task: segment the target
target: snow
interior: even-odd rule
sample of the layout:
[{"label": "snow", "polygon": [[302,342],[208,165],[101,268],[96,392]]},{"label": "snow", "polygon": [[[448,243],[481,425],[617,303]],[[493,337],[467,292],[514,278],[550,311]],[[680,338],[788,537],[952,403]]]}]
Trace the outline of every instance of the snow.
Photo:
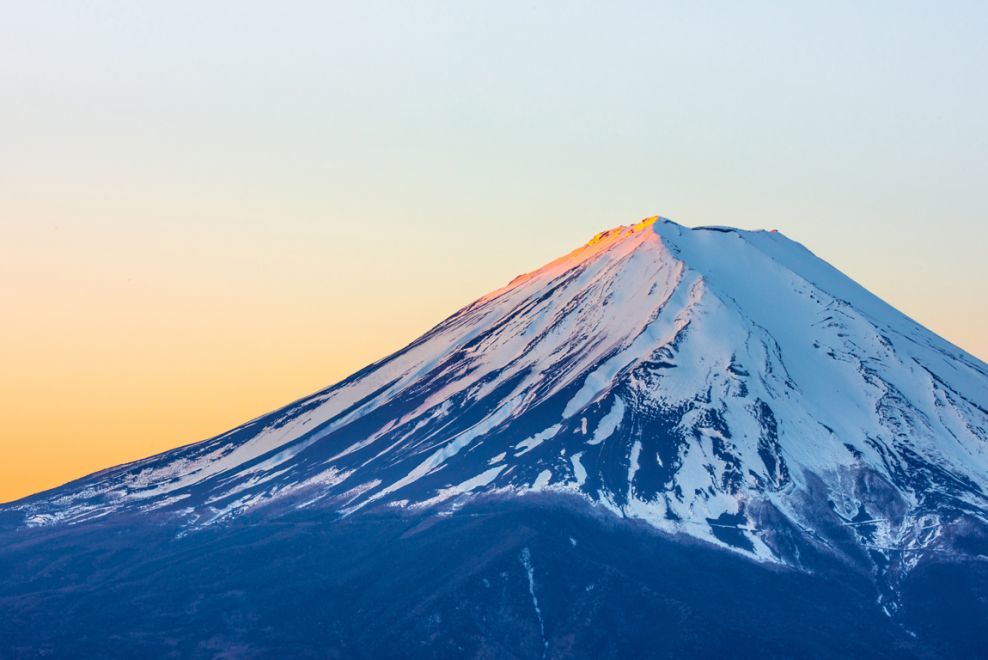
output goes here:
[{"label": "snow", "polygon": [[536,491],[545,489],[550,483],[552,476],[552,472],[549,470],[543,470],[537,477],[534,483],[532,484],[531,489]]},{"label": "snow", "polygon": [[530,594],[532,598],[533,607],[539,623],[539,628],[544,643],[543,658],[548,651],[549,645],[545,635],[545,626],[538,599],[535,592],[534,571],[531,560],[530,548],[526,547],[522,550],[520,558],[523,566],[526,572]]},{"label": "snow", "polygon": [[615,396],[612,406],[609,411],[600,421],[591,439],[586,442],[590,445],[598,445],[611,436],[615,430],[619,427],[623,419],[625,411],[625,405],[620,397]]},{"label": "snow", "polygon": [[465,494],[477,489],[488,485],[495,480],[500,473],[506,468],[502,465],[491,468],[457,485],[447,488],[442,489],[433,497],[416,505],[420,507],[425,506],[431,506],[456,496]]},{"label": "snow", "polygon": [[504,466],[500,466],[489,469],[477,476],[467,480],[455,487],[455,490],[460,493],[468,492],[480,487],[485,486],[492,482],[504,468]]},{"label": "snow", "polygon": [[582,458],[583,452],[578,452],[570,456],[575,482],[577,488],[581,487],[585,484],[587,476],[586,470],[582,463]]},{"label": "snow", "polygon": [[520,450],[515,455],[516,457],[521,456],[542,444],[545,441],[550,439],[556,435],[561,428],[561,424],[555,424],[547,429],[521,441],[515,445],[515,448]]},{"label": "snow", "polygon": [[640,468],[639,459],[642,448],[642,443],[637,439],[632,446],[629,458],[628,481],[630,494],[635,476]]},{"label": "snow", "polygon": [[508,418],[516,405],[516,401],[510,400],[485,419],[450,441],[437,450],[405,476],[377,493],[368,502],[377,500],[410,484],[440,467],[448,459],[455,455],[475,439],[485,434]]},{"label": "snow", "polygon": [[644,331],[636,337],[627,348],[605,362],[587,376],[582,387],[568,403],[563,413],[565,419],[586,407],[591,401],[609,387],[618,373],[632,363],[645,357],[658,347],[671,343],[687,323],[689,310],[702,296],[703,281],[697,278],[687,287],[676,287],[667,301],[659,307],[657,317],[645,327]]}]

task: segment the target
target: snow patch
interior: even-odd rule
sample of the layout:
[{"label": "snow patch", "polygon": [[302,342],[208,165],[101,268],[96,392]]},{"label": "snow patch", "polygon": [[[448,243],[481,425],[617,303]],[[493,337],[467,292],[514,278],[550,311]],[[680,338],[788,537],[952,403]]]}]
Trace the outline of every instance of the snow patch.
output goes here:
[{"label": "snow patch", "polygon": [[586,470],[582,463],[581,457],[582,459],[583,452],[578,452],[570,456],[570,459],[572,466],[575,479],[575,484],[577,488],[581,487],[585,484],[587,476]]},{"label": "snow patch", "polygon": [[589,445],[598,445],[611,436],[620,425],[623,419],[626,408],[624,402],[619,396],[615,396],[612,406],[608,413],[600,420],[592,438],[586,442]]},{"label": "snow patch", "polygon": [[556,435],[561,428],[561,424],[555,424],[547,429],[521,441],[515,445],[515,449],[521,449],[514,455],[517,457],[521,456],[542,444],[545,441],[550,439]]}]

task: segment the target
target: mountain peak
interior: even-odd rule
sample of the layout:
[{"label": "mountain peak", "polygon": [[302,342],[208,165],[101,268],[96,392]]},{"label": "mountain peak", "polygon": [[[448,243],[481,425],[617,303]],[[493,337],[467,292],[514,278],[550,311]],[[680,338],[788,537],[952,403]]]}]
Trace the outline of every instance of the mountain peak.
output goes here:
[{"label": "mountain peak", "polygon": [[[856,548],[892,547],[883,562],[904,562],[903,543],[920,555],[970,515],[988,519],[988,366],[909,320],[800,245],[777,233],[709,226],[690,229],[656,216],[599,234],[588,243],[468,305],[404,349],[327,389],[213,439],[100,473],[6,508],[32,525],[85,520],[126,512],[173,517],[187,530],[221,523],[247,513],[323,507],[336,516],[369,509],[455,508],[478,496],[514,497],[547,492],[568,496],[623,517],[640,519],[665,532],[693,537],[768,562],[799,563],[778,529]],[[864,518],[882,523],[850,533],[843,525]]]},{"label": "mountain peak", "polygon": [[[612,242],[642,231],[661,220],[660,216],[651,216],[631,225],[623,225],[604,231],[598,233],[585,245],[592,246],[604,242]],[[668,223],[673,221],[664,220]]]}]

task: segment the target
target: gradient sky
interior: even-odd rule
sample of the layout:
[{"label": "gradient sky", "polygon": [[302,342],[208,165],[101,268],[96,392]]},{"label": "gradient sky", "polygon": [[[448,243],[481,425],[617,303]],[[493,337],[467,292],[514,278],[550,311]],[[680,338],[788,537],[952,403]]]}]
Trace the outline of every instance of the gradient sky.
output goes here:
[{"label": "gradient sky", "polygon": [[586,241],[597,231],[659,213],[687,225],[720,224],[781,229],[923,324],[983,359],[988,358],[988,227],[988,2],[324,2],[32,0],[2,3],[0,55],[0,500],[13,499],[98,469],[210,436],[333,382],[405,343],[474,298]]}]

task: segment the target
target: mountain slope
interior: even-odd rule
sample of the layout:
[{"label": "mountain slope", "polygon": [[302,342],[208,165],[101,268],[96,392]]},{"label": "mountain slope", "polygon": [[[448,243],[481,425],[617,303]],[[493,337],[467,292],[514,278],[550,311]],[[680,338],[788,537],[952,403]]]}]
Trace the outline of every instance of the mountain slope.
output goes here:
[{"label": "mountain slope", "polygon": [[466,508],[551,496],[615,519],[639,520],[663,536],[706,544],[766,565],[812,573],[832,561],[871,577],[884,615],[897,613],[911,572],[925,561],[976,561],[985,555],[984,527],[988,520],[988,366],[904,316],[780,233],[715,227],[688,228],[654,217],[635,225],[604,232],[582,247],[467,306],[402,350],[330,388],[211,440],[108,470],[0,509],[10,534],[52,534],[60,528],[151,520],[180,536],[210,534],[244,520],[269,521],[316,515],[341,525],[355,517],[455,515]]}]

